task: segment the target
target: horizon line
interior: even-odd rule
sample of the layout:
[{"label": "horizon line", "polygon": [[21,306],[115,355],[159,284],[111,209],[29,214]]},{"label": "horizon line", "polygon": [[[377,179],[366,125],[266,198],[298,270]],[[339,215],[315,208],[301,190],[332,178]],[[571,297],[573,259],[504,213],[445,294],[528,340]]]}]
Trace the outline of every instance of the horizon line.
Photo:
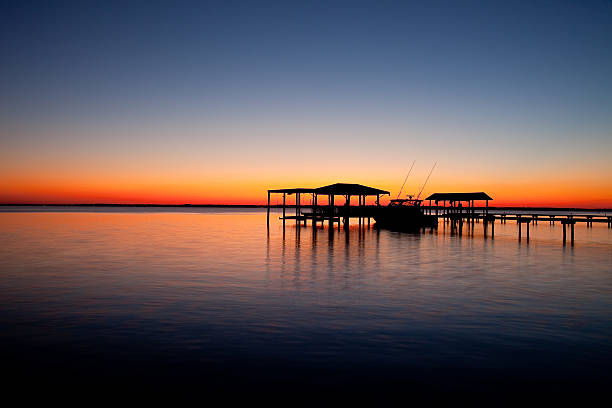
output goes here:
[{"label": "horizon line", "polygon": [[[51,203],[0,203],[0,207],[4,206],[13,207],[21,206],[42,207],[48,206],[55,207],[59,207],[63,206],[70,207],[224,207],[247,208],[267,208],[267,204],[193,204],[189,203],[177,204],[143,203]],[[554,210],[568,210],[607,211],[612,211],[612,208],[596,208],[574,207],[535,206],[515,206],[488,206],[489,209],[531,209]],[[270,208],[282,208],[283,206],[279,204],[270,204]],[[295,204],[286,204],[285,208],[295,207]],[[301,207],[310,207],[310,204],[302,204]],[[474,208],[480,208],[478,205]],[[328,205],[321,205],[323,207]],[[482,208],[486,208],[484,205]]]}]

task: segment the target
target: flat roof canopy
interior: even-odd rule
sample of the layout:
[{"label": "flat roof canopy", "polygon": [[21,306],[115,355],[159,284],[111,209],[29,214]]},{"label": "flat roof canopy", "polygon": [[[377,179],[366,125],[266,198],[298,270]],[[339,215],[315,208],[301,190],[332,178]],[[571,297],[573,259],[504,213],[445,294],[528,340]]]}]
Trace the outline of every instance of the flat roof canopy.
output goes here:
[{"label": "flat roof canopy", "polygon": [[494,200],[490,196],[483,192],[471,192],[467,193],[435,193],[426,198],[425,200],[440,201],[455,201],[490,200]]},{"label": "flat roof canopy", "polygon": [[336,183],[330,185],[317,188],[297,188],[275,189],[268,190],[269,193],[283,193],[291,195],[297,193],[313,193],[325,195],[333,194],[334,195],[378,195],[391,194],[387,191],[358,184]]},{"label": "flat roof canopy", "polygon": [[276,189],[268,190],[269,193],[285,193],[291,195],[295,193],[314,193],[316,189],[310,188],[289,188],[285,189]]},{"label": "flat roof canopy", "polygon": [[317,188],[314,190],[318,194],[348,195],[378,195],[391,194],[387,191],[383,190],[358,184],[336,183],[330,185]]}]

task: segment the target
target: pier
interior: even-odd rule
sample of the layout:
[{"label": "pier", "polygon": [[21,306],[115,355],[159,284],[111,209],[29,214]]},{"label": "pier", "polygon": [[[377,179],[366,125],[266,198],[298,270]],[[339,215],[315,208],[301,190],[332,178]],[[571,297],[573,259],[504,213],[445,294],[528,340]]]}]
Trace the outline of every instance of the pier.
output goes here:
[{"label": "pier", "polygon": [[[497,219],[503,224],[509,220],[516,221],[518,228],[518,240],[521,241],[523,234],[523,225],[525,229],[527,242],[530,237],[530,224],[535,225],[539,222],[548,222],[551,226],[558,222],[563,225],[563,244],[567,241],[568,229],[570,233],[570,242],[574,244],[574,227],[576,223],[585,222],[587,227],[592,227],[594,223],[607,223],[608,228],[612,228],[612,216],[607,214],[575,214],[571,211],[565,214],[554,214],[536,209],[529,210],[497,208],[489,208],[489,201],[494,199],[484,192],[475,192],[471,193],[435,193],[424,199],[430,203],[423,208],[427,213],[442,218],[444,222],[485,222],[485,237],[487,233],[487,225],[491,224],[491,237],[494,238],[494,224]],[[484,206],[476,207],[476,201],[484,202]]]},{"label": "pier", "polygon": [[[547,211],[538,209],[502,208],[490,207],[488,202],[494,199],[484,192],[472,192],[470,193],[435,193],[426,198],[423,213],[434,216],[445,224],[450,224],[451,231],[461,235],[464,223],[483,223],[484,238],[495,239],[495,221],[505,224],[509,221],[517,222],[518,229],[518,241],[530,240],[531,226],[543,221],[552,225],[559,222],[563,227],[562,241],[564,245],[568,240],[573,245],[575,241],[575,223],[586,223],[586,227],[592,227],[594,223],[606,223],[608,228],[612,228],[612,216],[606,213],[598,214],[582,214],[572,211],[552,215],[553,210]],[[347,229],[351,218],[356,218],[360,227],[370,224],[376,210],[380,205],[380,196],[391,194],[387,191],[359,184],[337,183],[317,188],[289,188],[268,190],[267,215],[267,224],[269,229],[271,202],[271,195],[282,194],[282,205],[274,206],[282,208],[281,218],[284,227],[287,220],[295,220],[298,226],[306,226],[309,222],[315,227],[327,221],[329,229],[333,229],[337,225],[339,230],[343,224]],[[343,205],[336,205],[337,195],[345,199]],[[295,196],[294,204],[287,204],[287,196]],[[370,204],[366,204],[366,198],[375,198]],[[356,195],[358,205],[351,205]],[[310,203],[306,202],[305,196],[310,197]]]},{"label": "pier", "polygon": [[[315,228],[319,222],[323,224],[326,220],[331,230],[336,223],[340,229],[342,223],[348,228],[350,218],[357,218],[360,226],[366,222],[369,226],[373,215],[373,208],[380,206],[380,196],[391,194],[387,191],[359,184],[337,183],[330,185],[314,188],[288,188],[268,190],[267,213],[267,224],[269,228],[270,216],[270,202],[272,194],[282,194],[282,214],[280,218],[285,226],[286,220],[295,220],[297,225],[307,225],[308,219]],[[291,207],[287,205],[287,196],[295,195],[295,215],[287,215],[287,209]],[[339,195],[345,200],[343,205],[337,206],[334,199]],[[367,197],[376,197],[374,205],[366,206]],[[307,204],[302,202],[303,195],[310,195],[311,203]],[[357,196],[357,206],[351,206],[351,200]],[[326,203],[319,203],[320,198],[326,199]]]}]

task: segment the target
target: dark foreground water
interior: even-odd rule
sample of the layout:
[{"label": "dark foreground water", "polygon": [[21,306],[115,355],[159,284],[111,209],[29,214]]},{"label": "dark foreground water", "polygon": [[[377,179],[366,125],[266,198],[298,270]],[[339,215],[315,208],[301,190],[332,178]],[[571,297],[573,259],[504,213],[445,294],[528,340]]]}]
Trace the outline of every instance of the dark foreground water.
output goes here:
[{"label": "dark foreground water", "polygon": [[0,212],[0,356],[11,385],[60,384],[99,386],[130,385],[195,387],[205,391],[315,394],[320,392],[401,394],[407,396],[470,394],[511,395],[534,393],[545,398],[567,394],[589,396],[607,393],[612,377],[612,230],[601,224],[576,226],[576,245],[561,245],[562,226],[543,223],[532,228],[530,241],[517,242],[516,223],[496,224],[494,241],[484,237],[482,224],[464,228],[459,237],[441,223],[437,233],[409,234],[352,226],[348,232],[296,227],[289,222],[284,232],[275,215],[268,235],[263,211],[107,209],[94,212]]}]

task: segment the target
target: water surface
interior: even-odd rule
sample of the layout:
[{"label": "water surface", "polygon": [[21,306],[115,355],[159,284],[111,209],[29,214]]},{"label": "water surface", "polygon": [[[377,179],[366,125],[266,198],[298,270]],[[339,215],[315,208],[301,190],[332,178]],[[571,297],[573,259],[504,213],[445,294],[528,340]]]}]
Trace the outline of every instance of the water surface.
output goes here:
[{"label": "water surface", "polygon": [[530,240],[518,242],[516,223],[496,224],[494,240],[484,236],[483,224],[465,225],[460,237],[442,222],[435,232],[407,234],[354,226],[342,231],[282,224],[273,213],[270,231],[266,230],[265,211],[220,209],[70,211],[56,208],[51,211],[0,213],[0,355],[17,382],[34,381],[112,382],[125,380],[164,384],[197,384],[212,388],[261,389],[272,383],[286,390],[413,390],[488,392],[519,390],[549,394],[572,391],[593,393],[604,392],[612,373],[612,231],[605,224],[577,225],[575,246],[561,244],[562,227],[542,222],[532,227]]}]

